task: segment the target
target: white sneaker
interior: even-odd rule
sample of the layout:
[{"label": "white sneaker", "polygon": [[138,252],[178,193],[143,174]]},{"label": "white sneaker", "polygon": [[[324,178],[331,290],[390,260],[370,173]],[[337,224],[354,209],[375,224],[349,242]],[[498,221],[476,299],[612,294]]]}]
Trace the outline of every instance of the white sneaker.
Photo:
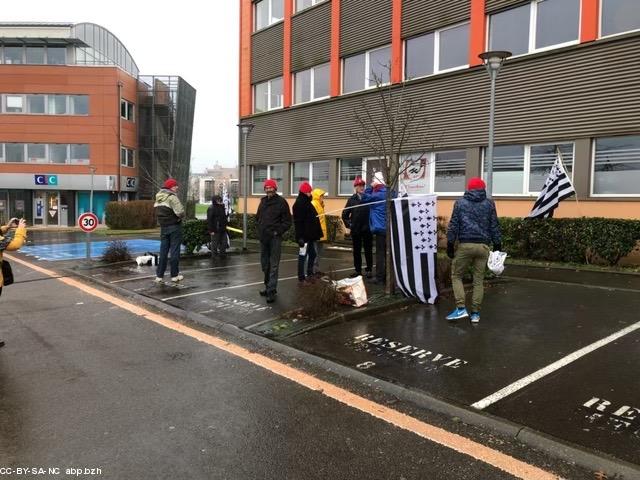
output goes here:
[{"label": "white sneaker", "polygon": [[171,281],[174,282],[178,282],[183,280],[184,276],[180,274],[174,277],[171,277]]},{"label": "white sneaker", "polygon": [[155,283],[159,283],[163,282],[163,278],[161,277],[157,277],[154,279]]}]

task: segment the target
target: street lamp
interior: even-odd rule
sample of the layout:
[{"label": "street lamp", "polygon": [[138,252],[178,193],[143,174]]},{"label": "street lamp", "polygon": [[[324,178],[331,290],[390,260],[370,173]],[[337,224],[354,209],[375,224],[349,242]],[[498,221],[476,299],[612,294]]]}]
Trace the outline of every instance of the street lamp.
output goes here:
[{"label": "street lamp", "polygon": [[247,227],[248,190],[249,178],[247,164],[247,142],[248,136],[254,127],[254,124],[247,122],[240,122],[238,126],[242,135],[242,146],[243,168],[243,231],[242,250],[247,251]]},{"label": "street lamp", "polygon": [[486,174],[487,196],[492,197],[493,181],[493,160],[494,128],[495,106],[495,98],[496,80],[501,67],[506,58],[511,57],[511,52],[505,51],[488,51],[478,55],[483,61],[491,79],[490,109],[489,126],[489,134],[488,143],[485,161],[487,176]]}]

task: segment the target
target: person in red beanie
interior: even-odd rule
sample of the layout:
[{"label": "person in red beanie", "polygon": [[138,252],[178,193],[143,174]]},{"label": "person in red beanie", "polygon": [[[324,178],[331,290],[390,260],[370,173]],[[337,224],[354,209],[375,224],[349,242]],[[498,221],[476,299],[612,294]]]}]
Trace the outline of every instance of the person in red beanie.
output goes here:
[{"label": "person in red beanie", "polygon": [[261,251],[261,265],[264,276],[265,289],[258,293],[266,298],[267,303],[274,303],[277,292],[278,271],[281,253],[282,237],[290,229],[292,221],[289,206],[285,199],[277,194],[277,182],[272,179],[267,179],[264,183],[264,190],[266,194],[261,200],[256,215]]},{"label": "person in red beanie", "polygon": [[180,248],[182,241],[182,220],[185,216],[185,212],[184,208],[176,194],[178,190],[178,184],[175,179],[169,178],[164,182],[163,187],[156,195],[156,200],[154,206],[159,224],[161,228],[160,236],[161,243],[155,282],[159,283],[162,282],[167,266],[169,255],[171,282],[177,282],[183,280],[183,276],[179,272],[179,266]]},{"label": "person in red beanie", "polygon": [[316,257],[316,252],[315,243],[320,240],[323,235],[320,221],[311,200],[313,188],[307,181],[301,183],[299,190],[299,194],[292,208],[295,231],[295,237],[300,249],[298,259],[298,278],[299,282],[305,282],[305,262],[306,264],[306,273],[307,277],[312,277],[313,273],[314,261]]},{"label": "person in red beanie", "polygon": [[366,184],[362,177],[357,176],[353,183],[355,194],[348,199],[341,216],[343,222],[346,228],[350,230],[350,234],[352,242],[353,258],[355,272],[350,275],[352,277],[362,276],[362,248],[364,248],[366,263],[366,278],[372,278],[373,256],[373,249],[372,251],[373,237],[369,225],[370,205],[362,203],[362,197]]},{"label": "person in red beanie", "polygon": [[[447,239],[447,254],[452,260],[451,275],[455,299],[457,307],[445,318],[451,321],[469,317],[473,325],[480,322],[480,310],[484,293],[484,274],[490,250],[492,244],[495,250],[501,250],[501,234],[495,204],[486,194],[486,185],[481,178],[476,177],[469,180],[467,190],[464,194],[463,198],[455,202],[448,228]],[[473,272],[473,288],[471,314],[466,311],[465,294],[462,277],[471,265]],[[455,248],[455,241],[459,242],[457,250]]]}]

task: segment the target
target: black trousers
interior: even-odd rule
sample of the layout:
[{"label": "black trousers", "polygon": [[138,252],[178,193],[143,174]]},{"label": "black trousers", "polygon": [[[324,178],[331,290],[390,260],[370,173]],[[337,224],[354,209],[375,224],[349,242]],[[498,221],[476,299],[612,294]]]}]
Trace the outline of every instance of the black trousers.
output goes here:
[{"label": "black trousers", "polygon": [[301,281],[305,280],[305,262],[307,265],[306,272],[309,277],[313,275],[313,270],[314,262],[316,257],[315,242],[308,242],[307,245],[306,255],[298,255],[298,279]]},{"label": "black trousers", "polygon": [[281,252],[282,238],[278,236],[260,240],[261,248],[261,265],[264,276],[264,282],[267,294],[275,294],[277,289],[278,274]]},{"label": "black trousers", "polygon": [[354,265],[356,273],[362,273],[362,248],[364,245],[364,251],[366,263],[366,271],[372,271],[373,263],[373,255],[372,248],[373,238],[370,232],[358,234],[352,233],[353,257]]},{"label": "black trousers", "polygon": [[386,234],[376,234],[376,279],[379,281],[384,281],[386,277]]},{"label": "black trousers", "polygon": [[218,232],[211,234],[211,253],[214,254],[218,253],[222,254],[226,254],[227,241],[227,237],[226,231],[221,231],[223,232]]}]

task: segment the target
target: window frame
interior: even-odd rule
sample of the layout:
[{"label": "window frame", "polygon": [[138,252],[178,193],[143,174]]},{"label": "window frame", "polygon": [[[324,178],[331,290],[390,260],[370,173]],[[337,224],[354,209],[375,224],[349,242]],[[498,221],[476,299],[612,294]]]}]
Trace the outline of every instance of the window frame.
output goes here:
[{"label": "window frame", "polygon": [[[27,103],[26,94],[2,94],[2,113],[6,114],[15,115],[26,114],[27,107]],[[8,104],[8,97],[20,97],[22,100],[21,112],[11,112],[7,111],[8,107],[7,102]],[[45,108],[46,110],[46,105]],[[16,107],[11,107],[14,108]]]},{"label": "window frame", "polygon": [[[320,97],[314,97],[315,91],[315,69],[326,66],[330,66],[330,62],[326,62],[309,68],[292,73],[292,97],[294,102],[293,105],[301,105],[330,98],[330,88],[327,89],[328,93],[326,96]],[[310,71],[310,100],[295,103],[296,83],[296,75],[306,71]]]},{"label": "window frame", "polygon": [[[121,145],[120,150],[120,167],[135,168],[135,150],[131,148]],[[124,154],[124,159],[123,157]]]},{"label": "window frame", "polygon": [[[273,17],[273,0],[259,0],[253,4],[253,12],[252,12],[254,20],[253,25],[253,33],[258,32],[278,23],[284,21],[284,17],[276,20],[277,21],[271,21]],[[257,12],[258,4],[262,2],[268,2],[268,10],[267,8],[268,16],[267,25],[258,28],[257,23]],[[283,11],[285,6],[283,1]]]},{"label": "window frame", "polygon": [[[271,104],[272,92],[271,94],[272,85],[272,81],[282,79],[283,87],[284,90],[284,81],[282,76],[278,76],[271,79],[253,84],[253,113],[258,114],[265,113],[270,111],[277,110],[284,108],[284,91],[280,95],[280,101],[281,105],[277,107],[272,107]],[[266,111],[256,112],[255,106],[256,104],[256,86],[267,83],[267,107]]]},{"label": "window frame", "polygon": [[351,187],[351,191],[348,193],[342,193],[340,189],[341,185],[342,162],[345,160],[354,160],[359,158],[361,161],[361,165],[360,176],[365,179],[367,169],[366,166],[367,157],[345,157],[338,159],[338,168],[337,197],[349,197],[354,194],[353,187]]},{"label": "window frame", "polygon": [[307,7],[304,7],[300,9],[298,9],[297,4],[297,0],[295,0],[294,11],[294,13],[297,13],[305,11],[319,4],[326,2],[328,0],[311,0],[311,5]]},{"label": "window frame", "polygon": [[598,13],[598,38],[601,39],[611,38],[614,37],[640,31],[640,26],[634,29],[603,35],[602,30],[603,22],[604,6],[607,0],[600,0],[599,4]]},{"label": "window frame", "polygon": [[416,152],[405,153],[401,155],[401,165],[410,157],[423,155],[426,159],[427,179],[429,194],[435,194],[442,197],[461,196],[464,192],[464,185],[462,191],[435,191],[436,169],[436,155],[439,154],[457,152],[462,152],[464,156],[464,161],[463,170],[466,178],[466,151],[462,148],[455,148],[451,149],[425,152],[423,154]]},{"label": "window frame", "polygon": [[598,194],[594,193],[595,179],[595,172],[596,148],[596,143],[598,139],[615,138],[630,136],[638,136],[636,135],[613,135],[615,136],[601,137],[596,137],[592,138],[591,143],[590,182],[590,187],[589,196],[595,198],[640,198],[640,193],[636,194],[612,194],[608,193],[604,194]]},{"label": "window frame", "polygon": [[[64,116],[89,116],[89,95],[83,94],[57,94],[35,93],[14,94],[12,93],[4,93],[0,95],[0,114],[17,115],[41,115]],[[23,97],[23,108],[21,112],[7,112],[6,100],[8,96]],[[32,112],[30,108],[29,97],[31,96],[40,96],[44,97],[45,104],[44,112]],[[52,113],[50,107],[50,100],[54,97],[65,97],[65,113]],[[87,106],[87,113],[76,113],[74,104],[73,97],[82,97],[86,98]],[[73,113],[72,110],[72,106],[74,106]]]},{"label": "window frame", "polygon": [[[131,122],[135,122],[135,104],[129,101],[124,98],[121,98],[120,105],[120,118]],[[123,117],[123,106],[125,115]]]},{"label": "window frame", "polygon": [[[341,58],[341,94],[346,95],[376,88],[376,85],[369,85],[370,77],[369,79],[370,65],[370,54],[377,51],[389,48],[390,52],[390,62],[393,55],[391,44],[386,44],[384,45],[351,55],[346,56]],[[365,55],[363,84],[363,88],[347,92],[344,91],[345,65],[346,58],[356,57],[356,56]],[[387,86],[391,84],[391,75],[389,75],[389,81],[379,85],[382,87]]]},{"label": "window frame", "polygon": [[[329,168],[327,169],[330,171],[330,160],[322,160],[310,161],[304,160],[306,161],[294,162],[290,163],[290,177],[290,188],[291,196],[297,196],[299,192],[298,190],[294,188],[294,170],[295,166],[304,163],[308,163],[308,169],[307,174],[308,182],[315,188],[313,176],[314,164],[323,163],[327,163]],[[330,180],[330,172],[327,178],[327,187],[326,191],[329,192]]]},{"label": "window frame", "polygon": [[[286,173],[286,164],[268,164],[266,165],[262,164],[250,165],[251,171],[251,177],[250,175],[251,183],[251,195],[258,196],[264,195],[264,191],[256,193],[254,190],[254,183],[255,185],[254,177],[255,167],[267,167],[267,173],[266,180],[271,178],[271,167],[282,166],[283,168],[283,178]],[[278,190],[275,192],[280,195],[284,195],[282,190],[284,182],[279,182],[278,186]]]}]

